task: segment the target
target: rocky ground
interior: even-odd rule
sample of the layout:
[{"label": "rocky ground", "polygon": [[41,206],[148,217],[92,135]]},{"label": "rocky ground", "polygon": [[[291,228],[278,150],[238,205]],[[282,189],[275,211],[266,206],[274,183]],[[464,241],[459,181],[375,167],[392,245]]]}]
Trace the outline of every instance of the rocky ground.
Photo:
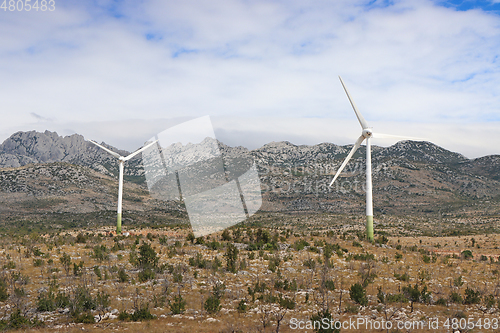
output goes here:
[{"label": "rocky ground", "polygon": [[[331,228],[317,228],[323,224],[319,215],[304,215],[280,220],[274,216],[275,226],[259,229],[258,221],[206,239],[192,240],[186,228],[126,229],[127,236],[114,236],[111,228],[76,230],[47,235],[33,234],[13,239],[3,239],[0,252],[2,285],[7,297],[0,304],[1,324],[10,328],[13,311],[19,310],[27,321],[23,327],[33,326],[36,318],[42,323],[33,331],[48,332],[85,331],[180,332],[274,332],[278,330],[282,332],[315,331],[308,326],[312,316],[326,309],[331,313],[331,319],[345,325],[343,331],[362,331],[375,332],[378,325],[389,322],[397,329],[397,325],[413,325],[412,329],[402,327],[399,332],[436,332],[428,326],[438,324],[441,332],[453,332],[453,324],[474,326],[474,332],[492,332],[500,308],[500,265],[498,261],[500,236],[496,234],[448,237],[408,236],[391,236],[405,220],[393,221],[393,228],[380,229],[375,242],[367,242],[353,223],[349,224],[340,217],[330,217]],[[158,261],[151,266],[152,276],[145,279],[142,275],[148,266],[139,264],[148,253],[142,251],[144,244],[150,245]],[[49,293],[66,296],[71,303],[49,306],[40,299],[50,300]],[[146,308],[154,319],[146,320],[148,316],[131,319],[130,315]],[[221,306],[207,307],[207,301],[216,293]],[[359,283],[365,296],[355,296],[352,287]],[[174,305],[179,294],[185,305],[176,311]],[[78,310],[73,306],[83,298],[89,303]],[[302,226],[307,219],[310,228],[298,228],[292,225],[294,219]],[[370,326],[347,326],[348,320]],[[477,327],[487,322],[491,329]],[[102,295],[108,295],[106,303],[102,301]],[[68,265],[61,259],[69,256]],[[119,317],[121,313],[128,313],[129,317]],[[489,223],[500,222],[492,218]]]}]

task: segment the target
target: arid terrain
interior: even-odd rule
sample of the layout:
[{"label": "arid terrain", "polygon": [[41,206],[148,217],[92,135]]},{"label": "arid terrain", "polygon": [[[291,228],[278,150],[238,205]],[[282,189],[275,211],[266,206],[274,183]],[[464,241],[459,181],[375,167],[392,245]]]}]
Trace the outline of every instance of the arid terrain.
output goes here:
[{"label": "arid terrain", "polygon": [[[274,332],[278,330],[282,332],[313,331],[304,328],[313,315],[329,311],[334,321],[364,320],[376,325],[389,321],[395,326],[389,332],[431,332],[435,330],[420,325],[438,320],[442,332],[452,331],[452,323],[474,325],[474,332],[497,331],[478,327],[479,323],[494,322],[499,312],[500,273],[498,260],[500,236],[496,234],[448,237],[410,236],[393,236],[402,221],[388,218],[379,224],[374,244],[364,240],[361,223],[357,217],[318,214],[298,215],[259,214],[243,225],[204,239],[193,239],[188,228],[125,229],[126,236],[115,236],[111,227],[70,230],[49,234],[32,233],[23,237],[3,238],[1,246],[2,284],[0,295],[6,294],[1,304],[2,324],[6,328],[12,326],[12,312],[19,308],[23,321],[18,327],[36,326],[33,331],[48,332],[85,331],[178,332]],[[413,329],[397,329],[398,323],[413,323]],[[482,223],[499,224],[499,218],[489,218]],[[362,331],[366,328],[346,327],[340,331]],[[359,286],[358,292],[352,289],[355,284]],[[303,329],[297,328],[301,320]],[[381,331],[373,328],[365,331]]]},{"label": "arid terrain", "polygon": [[136,159],[126,167],[123,202],[123,235],[116,235],[116,163],[77,135],[63,138],[54,133],[18,132],[0,146],[0,249],[0,329],[40,332],[115,331],[146,332],[335,332],[337,327],[343,332],[494,332],[500,330],[500,216],[499,155],[471,160],[428,143],[403,142],[387,148],[374,147],[375,242],[369,242],[364,235],[364,206],[362,152],[355,156],[352,168],[342,175],[337,187],[329,188],[325,185],[350,148],[329,144],[297,147],[289,143],[272,143],[253,151],[219,145],[230,165],[238,155],[252,156],[258,167],[263,199],[261,210],[245,221],[224,231],[201,238],[194,238],[183,202],[155,200],[147,190],[140,160]]}]

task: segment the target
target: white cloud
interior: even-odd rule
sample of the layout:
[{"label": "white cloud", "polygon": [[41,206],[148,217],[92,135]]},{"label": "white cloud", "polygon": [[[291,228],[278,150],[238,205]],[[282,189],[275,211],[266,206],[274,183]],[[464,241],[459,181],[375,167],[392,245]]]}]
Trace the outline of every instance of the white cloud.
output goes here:
[{"label": "white cloud", "polygon": [[[239,139],[249,122],[261,126],[262,137],[310,143],[330,140],[328,131],[335,133],[336,121],[351,121],[354,117],[336,75],[341,74],[367,120],[405,124],[421,123],[449,131],[440,141],[443,146],[473,156],[472,150],[494,153],[475,127],[493,120],[500,121],[500,82],[498,58],[500,47],[500,21],[498,16],[476,10],[461,12],[438,6],[427,0],[401,0],[389,5],[366,5],[367,1],[182,1],[127,1],[117,5],[111,1],[58,3],[55,12],[6,13],[0,24],[0,97],[5,120],[0,127],[0,139],[4,139],[14,131],[46,126],[87,131],[93,123],[97,129],[86,133],[109,138],[109,142],[132,151],[161,126],[144,129],[160,119],[209,115],[232,120],[233,124],[225,133]],[[453,128],[469,128],[460,147],[452,138]],[[279,119],[301,119],[288,126],[294,131],[280,131]],[[126,136],[114,128],[128,128]],[[37,114],[50,121],[34,118],[29,114]],[[260,119],[270,118],[277,121],[264,123]],[[128,139],[142,134],[147,135],[142,139]],[[246,119],[239,126],[234,119]],[[256,134],[258,127],[247,130]],[[323,122],[332,127],[318,126]]]}]

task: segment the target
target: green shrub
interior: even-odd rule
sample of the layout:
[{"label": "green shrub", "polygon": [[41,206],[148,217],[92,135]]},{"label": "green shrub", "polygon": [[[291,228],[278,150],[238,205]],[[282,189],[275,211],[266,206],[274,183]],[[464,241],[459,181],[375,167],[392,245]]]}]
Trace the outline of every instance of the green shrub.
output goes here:
[{"label": "green shrub", "polygon": [[380,244],[384,244],[388,243],[389,239],[384,235],[382,235],[378,237],[375,241],[376,243]]},{"label": "green shrub", "polygon": [[243,298],[238,304],[237,309],[238,313],[244,313],[247,311],[248,305],[247,307],[246,302]]},{"label": "green shrub", "polygon": [[353,257],[354,260],[358,260],[363,261],[373,260],[375,259],[374,254],[367,253],[364,253],[360,254],[355,254]]},{"label": "green shrub", "polygon": [[462,276],[457,276],[459,277],[454,278],[453,282],[454,286],[459,287],[460,287],[465,283],[462,280]]},{"label": "green shrub", "polygon": [[236,248],[234,244],[229,244],[227,247],[225,255],[226,259],[226,262],[227,270],[232,273],[236,273],[238,268],[237,265],[238,256],[239,252],[237,248]]},{"label": "green shrub", "polygon": [[335,289],[335,285],[334,281],[330,279],[331,280],[327,280],[324,282],[324,286],[327,290],[334,291]]},{"label": "green shrub", "polygon": [[221,249],[223,246],[223,244],[222,244],[217,241],[213,240],[213,241],[205,243],[206,246],[210,249],[215,251]]},{"label": "green shrub", "polygon": [[168,243],[168,238],[165,236],[160,236],[159,239],[158,238],[160,244],[163,245],[167,245]]},{"label": "green shrub", "polygon": [[279,303],[281,307],[291,310],[291,309],[295,309],[296,304],[295,301],[290,298],[286,297],[282,297],[282,295],[280,295],[278,303]]},{"label": "green shrub", "polygon": [[137,262],[140,267],[141,268],[146,269],[150,268],[148,269],[156,268],[158,264],[159,259],[155,250],[147,243],[143,243],[139,248],[139,254],[137,258]]},{"label": "green shrub", "polygon": [[5,269],[15,269],[16,267],[15,263],[12,261],[10,261],[2,267]]},{"label": "green shrub", "polygon": [[84,234],[80,232],[77,236],[75,242],[78,243],[86,243],[87,239],[85,235]]},{"label": "green shrub", "polygon": [[310,245],[306,240],[302,239],[295,241],[293,245],[292,246],[296,251],[300,251],[304,249],[305,247]]},{"label": "green shrub", "polygon": [[189,258],[189,265],[194,267],[201,268],[206,268],[207,266],[207,260],[203,259],[203,257],[201,253],[197,252],[195,256]]},{"label": "green shrub", "polygon": [[102,276],[99,266],[98,267],[97,265],[93,267],[94,274],[101,280],[102,278]]},{"label": "green shrub", "polygon": [[1,277],[0,275],[0,302],[2,302],[6,301],[9,297],[7,286],[6,278],[3,274]]},{"label": "green shrub", "polygon": [[269,259],[268,265],[268,269],[274,273],[278,267],[280,265],[281,261],[280,257],[277,254]]},{"label": "green shrub", "polygon": [[304,266],[309,268],[310,269],[314,269],[316,264],[316,261],[314,259],[310,258],[305,260],[304,260],[303,264]]},{"label": "green shrub", "polygon": [[424,286],[421,291],[416,283],[413,287],[410,285],[407,286],[402,288],[403,294],[407,297],[411,304],[411,312],[413,312],[413,303],[417,301],[417,303],[421,301],[426,302],[430,299],[430,293],[427,293],[427,286]]},{"label": "green shrub", "polygon": [[155,319],[157,317],[152,314],[151,313],[148,306],[147,305],[143,305],[140,309],[136,310],[131,316],[130,314],[130,320],[135,321],[142,321]]},{"label": "green shrub", "polygon": [[121,321],[126,321],[130,319],[130,315],[125,311],[121,311],[118,316],[118,319]]},{"label": "green shrub", "polygon": [[125,271],[125,270],[123,267],[119,269],[118,274],[118,278],[119,282],[123,282],[122,283],[130,281],[129,280],[129,276]]},{"label": "green shrub", "polygon": [[179,314],[184,313],[186,304],[186,302],[182,297],[180,294],[174,297],[174,301],[172,302],[169,301],[169,306],[173,314]]},{"label": "green shrub", "polygon": [[[310,319],[312,323],[315,328],[315,332],[320,333],[339,333],[341,329],[336,329],[333,324],[331,326],[330,324],[335,322],[333,317],[332,316],[332,315],[328,309],[321,311],[311,317]],[[329,327],[325,327],[327,326],[322,324],[326,322],[330,325],[327,325]],[[357,306],[356,308],[356,314],[357,312]],[[314,323],[319,323],[319,326],[318,324]]]},{"label": "green shrub", "polygon": [[211,295],[205,300],[204,305],[204,309],[210,314],[214,314],[220,311],[221,308],[220,299],[214,295]]},{"label": "green shrub", "polygon": [[464,250],[461,254],[462,258],[467,259],[472,259],[473,257],[473,255],[471,251],[469,250]]},{"label": "green shrub", "polygon": [[366,296],[366,290],[361,284],[357,283],[353,285],[352,285],[350,289],[350,298],[355,302],[360,305],[365,306],[368,304],[368,300]]},{"label": "green shrub", "polygon": [[97,260],[101,262],[105,260],[109,260],[109,251],[105,245],[97,245],[93,247],[93,252],[91,256],[92,257]]},{"label": "green shrub", "polygon": [[87,311],[88,312],[80,313],[76,314],[74,317],[74,321],[77,323],[87,323],[85,324],[95,323],[95,321],[94,317],[91,312]]},{"label": "green shrub", "polygon": [[147,281],[155,278],[155,274],[153,270],[149,268],[147,268],[140,272],[139,271],[138,278],[140,282],[145,282]]},{"label": "green shrub", "polygon": [[408,282],[410,277],[409,276],[407,273],[405,273],[401,275],[397,273],[394,273],[394,276],[397,280],[405,282]]},{"label": "green shrub", "polygon": [[220,268],[222,267],[222,262],[217,256],[210,262],[210,266],[212,270],[216,271]]},{"label": "green shrub", "polygon": [[458,293],[456,292],[452,292],[450,295],[450,302],[458,304],[462,304],[463,302],[462,296]]},{"label": "green shrub", "polygon": [[4,319],[5,320],[0,320],[0,329],[4,330],[9,329],[17,329],[35,327],[39,327],[43,326],[43,322],[39,321],[36,317],[32,319],[27,318],[22,314],[20,309],[17,308],[12,312],[8,321]]},{"label": "green shrub", "polygon": [[408,301],[408,300],[404,295],[404,294],[399,293],[397,294],[387,294],[386,297],[386,302],[389,303],[397,303],[395,302],[407,303]]},{"label": "green shrub", "polygon": [[285,291],[297,291],[297,283],[295,278],[291,283],[288,279],[284,279],[286,280],[277,280],[275,281],[274,288],[278,290],[281,289]]},{"label": "green shrub", "polygon": [[441,298],[438,299],[435,304],[438,305],[443,306],[447,306],[447,302],[446,299],[445,299],[441,297]]},{"label": "green shrub", "polygon": [[125,246],[122,242],[121,244],[115,237],[115,243],[111,249],[111,252],[116,252],[121,250],[125,250]]},{"label": "green shrub", "polygon": [[317,247],[313,246],[310,246],[308,249],[309,252],[318,253],[320,253],[320,251]]},{"label": "green shrub", "polygon": [[42,259],[34,259],[33,262],[34,267],[39,267],[43,266],[44,262]]},{"label": "green shrub", "polygon": [[193,233],[191,232],[186,236],[186,240],[189,242],[194,243],[195,239],[195,237]]},{"label": "green shrub", "polygon": [[37,310],[41,312],[53,311],[56,309],[55,298],[52,292],[48,291],[50,292],[43,292],[39,294],[37,302]]},{"label": "green shrub", "polygon": [[66,253],[65,253],[59,258],[62,265],[66,272],[66,274],[69,274],[69,272],[71,264],[71,257]]},{"label": "green shrub", "polygon": [[222,240],[227,241],[231,241],[232,238],[231,235],[227,229],[225,229],[222,234],[222,236],[221,234]]},{"label": "green shrub", "polygon": [[31,250],[34,256],[38,256],[39,257],[44,256],[44,254],[41,250],[36,247],[35,247]]},{"label": "green shrub", "polygon": [[79,276],[83,274],[82,273],[84,263],[83,261],[79,261],[81,262],[77,265],[76,263],[73,263],[73,273],[75,276]]},{"label": "green shrub", "polygon": [[97,299],[93,298],[90,292],[90,287],[83,285],[77,287],[72,298],[70,303],[71,313],[74,318],[76,318],[80,316],[82,312],[88,312],[91,310],[95,310],[97,306]]},{"label": "green shrub", "polygon": [[480,303],[481,299],[480,292],[467,287],[465,291],[465,295],[464,304],[476,304]]},{"label": "green shrub", "polygon": [[63,292],[59,292],[56,296],[55,301],[56,308],[67,308],[70,304],[70,297]]}]

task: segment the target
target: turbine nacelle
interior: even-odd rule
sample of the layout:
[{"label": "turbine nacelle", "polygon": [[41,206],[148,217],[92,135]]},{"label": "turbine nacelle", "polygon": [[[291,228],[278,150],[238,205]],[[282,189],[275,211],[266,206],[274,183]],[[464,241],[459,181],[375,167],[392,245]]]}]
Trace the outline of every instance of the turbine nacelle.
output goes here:
[{"label": "turbine nacelle", "polygon": [[373,135],[373,133],[371,129],[369,128],[365,128],[367,129],[363,129],[362,134],[362,136],[366,139],[371,138]]}]

